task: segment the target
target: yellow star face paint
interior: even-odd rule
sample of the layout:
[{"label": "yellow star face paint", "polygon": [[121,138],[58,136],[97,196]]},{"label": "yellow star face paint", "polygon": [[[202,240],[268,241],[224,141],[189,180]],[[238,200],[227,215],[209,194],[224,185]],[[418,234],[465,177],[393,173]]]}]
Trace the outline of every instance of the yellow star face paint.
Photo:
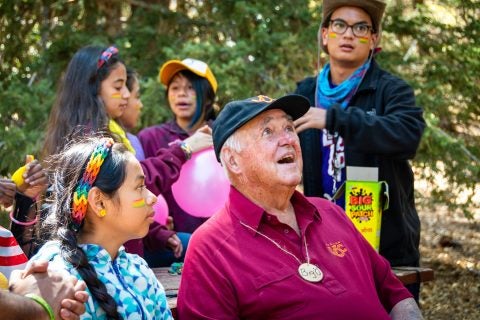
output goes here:
[{"label": "yellow star face paint", "polygon": [[145,201],[142,197],[141,199],[135,200],[132,205],[133,208],[138,208],[145,207],[146,203],[145,205]]},{"label": "yellow star face paint", "polygon": [[114,93],[116,94],[112,94],[111,97],[114,98],[120,99],[121,98],[121,94],[119,93]]}]

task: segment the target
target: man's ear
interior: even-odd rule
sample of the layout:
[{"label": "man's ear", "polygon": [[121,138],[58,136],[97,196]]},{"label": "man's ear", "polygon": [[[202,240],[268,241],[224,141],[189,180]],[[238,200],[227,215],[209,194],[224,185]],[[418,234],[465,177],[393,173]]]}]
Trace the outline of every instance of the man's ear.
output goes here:
[{"label": "man's ear", "polygon": [[233,172],[231,173],[237,174],[241,172],[241,171],[238,165],[236,152],[235,152],[228,147],[224,147],[222,150],[221,156],[223,161],[223,164],[227,167],[228,171]]},{"label": "man's ear", "polygon": [[328,28],[325,28],[321,27],[321,34],[322,42],[323,46],[327,47],[328,43]]},{"label": "man's ear", "polygon": [[100,210],[105,209],[105,205],[104,203],[106,199],[106,198],[102,191],[97,187],[92,187],[89,192],[87,197],[88,201],[88,206],[93,213],[98,216],[100,216]]},{"label": "man's ear", "polygon": [[370,50],[374,50],[377,46],[377,43],[379,39],[379,35],[378,33],[374,33],[373,35],[372,33],[372,40],[370,46]]}]

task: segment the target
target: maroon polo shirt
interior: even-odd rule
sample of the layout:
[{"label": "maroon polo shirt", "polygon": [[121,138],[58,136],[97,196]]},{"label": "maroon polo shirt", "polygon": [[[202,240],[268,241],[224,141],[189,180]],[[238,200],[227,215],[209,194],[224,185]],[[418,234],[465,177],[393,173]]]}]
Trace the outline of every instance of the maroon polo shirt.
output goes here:
[{"label": "maroon polo shirt", "polygon": [[391,271],[389,263],[374,251],[348,219],[341,208],[323,199],[317,198],[306,198],[296,191],[291,200],[301,233],[305,236],[311,261],[323,271],[324,277],[320,283],[306,282],[298,273],[299,261],[281,250],[264,237],[240,224],[240,220],[271,238],[301,261],[306,261],[305,246],[302,238],[292,229],[253,203],[232,187],[225,207],[206,222],[193,234],[187,251],[177,303],[179,319],[356,319],[390,319],[388,314],[396,303],[411,296]]}]

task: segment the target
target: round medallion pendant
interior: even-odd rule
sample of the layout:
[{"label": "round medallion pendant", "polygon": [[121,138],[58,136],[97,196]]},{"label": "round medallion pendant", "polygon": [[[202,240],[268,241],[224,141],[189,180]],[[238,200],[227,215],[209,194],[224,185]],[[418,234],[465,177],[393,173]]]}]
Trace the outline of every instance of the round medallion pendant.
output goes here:
[{"label": "round medallion pendant", "polygon": [[305,280],[311,282],[320,282],[323,278],[323,272],[315,265],[307,263],[304,263],[299,266],[298,271],[301,277]]}]

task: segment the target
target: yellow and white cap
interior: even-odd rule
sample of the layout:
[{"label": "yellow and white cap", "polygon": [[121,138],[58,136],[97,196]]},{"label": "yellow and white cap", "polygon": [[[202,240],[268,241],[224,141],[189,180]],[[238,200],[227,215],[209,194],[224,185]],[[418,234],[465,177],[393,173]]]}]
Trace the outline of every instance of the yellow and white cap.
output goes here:
[{"label": "yellow and white cap", "polygon": [[206,78],[212,87],[215,94],[218,87],[216,79],[208,65],[202,61],[190,58],[187,58],[181,61],[179,60],[170,60],[163,64],[160,70],[159,74],[158,79],[163,85],[167,86],[175,74],[183,70],[188,70],[199,76]]}]

